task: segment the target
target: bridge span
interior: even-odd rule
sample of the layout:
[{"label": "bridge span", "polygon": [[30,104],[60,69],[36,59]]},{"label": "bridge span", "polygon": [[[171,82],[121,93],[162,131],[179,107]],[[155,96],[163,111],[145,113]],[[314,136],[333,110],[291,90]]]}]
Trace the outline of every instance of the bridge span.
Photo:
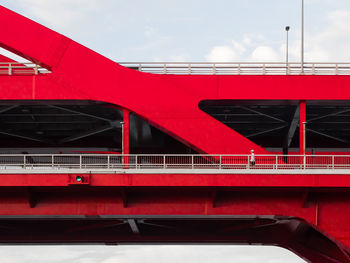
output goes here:
[{"label": "bridge span", "polygon": [[0,59],[0,244],[69,244],[182,243],[249,244],[281,246],[292,251],[310,262],[350,262],[350,88],[350,63],[305,63],[305,73],[300,75],[300,63],[287,63],[116,63],[64,36],[7,9],[0,5],[0,46],[30,62],[17,62],[3,56]]}]

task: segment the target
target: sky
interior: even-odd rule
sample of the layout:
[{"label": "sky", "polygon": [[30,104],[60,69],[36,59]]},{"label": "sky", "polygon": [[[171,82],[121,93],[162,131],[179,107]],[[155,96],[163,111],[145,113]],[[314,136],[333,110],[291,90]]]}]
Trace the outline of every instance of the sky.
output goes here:
[{"label": "sky", "polygon": [[[286,40],[285,26],[290,26],[289,37],[289,61],[300,61],[300,15],[301,1],[297,0],[173,0],[31,0],[0,0],[0,4],[26,16],[118,62],[146,62],[150,61],[161,62],[183,61],[238,62],[281,62],[285,60]],[[214,262],[223,263],[227,262],[248,263],[263,262],[268,263],[287,262],[305,262],[292,253],[281,248],[267,247],[237,246],[120,246],[113,247],[97,246],[37,246],[7,247],[1,246],[0,251],[0,262],[9,263],[52,263],[64,262],[85,263],[97,262],[102,263],[167,262],[186,263],[193,262],[210,263]],[[350,62],[350,0],[305,0],[305,62]],[[6,51],[0,50],[1,54],[10,55]]]}]

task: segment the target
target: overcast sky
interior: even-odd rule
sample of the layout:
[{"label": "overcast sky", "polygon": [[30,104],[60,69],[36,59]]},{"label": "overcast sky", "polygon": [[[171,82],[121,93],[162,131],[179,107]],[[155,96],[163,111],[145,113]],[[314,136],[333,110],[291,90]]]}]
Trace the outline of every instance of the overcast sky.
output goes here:
[{"label": "overcast sky", "polygon": [[[300,61],[300,0],[132,0],[0,0],[1,4],[63,34],[116,61],[278,61],[283,61],[285,56],[285,26],[290,25],[290,61]],[[212,263],[238,262],[249,263],[305,262],[289,252],[280,248],[266,247],[231,246],[118,246],[114,247],[94,246],[57,246],[59,247],[0,247],[0,262],[9,263],[56,263],[60,262],[87,263],[97,262],[106,263],[162,262],[171,263],[187,263],[191,262]],[[305,0],[305,61],[350,61],[350,0]]]}]

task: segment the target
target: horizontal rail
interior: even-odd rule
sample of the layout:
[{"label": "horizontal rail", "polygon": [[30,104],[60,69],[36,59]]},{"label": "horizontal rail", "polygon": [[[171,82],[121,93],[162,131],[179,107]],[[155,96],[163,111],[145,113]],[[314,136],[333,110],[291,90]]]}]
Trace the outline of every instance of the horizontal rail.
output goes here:
[{"label": "horizontal rail", "polygon": [[314,62],[304,63],[304,67],[302,71],[301,63],[291,62],[292,63],[270,62],[263,62],[259,63],[253,62],[217,62],[213,63],[203,62],[119,62],[120,65],[136,70],[147,73],[162,74],[198,75],[302,75],[350,75],[350,63],[324,62]]},{"label": "horizontal rail", "polygon": [[19,169],[95,169],[105,169],[109,170],[128,169],[144,170],[155,169],[171,170],[175,169],[198,170],[202,169],[223,170],[276,170],[295,170],[329,170],[350,169],[350,155],[253,155],[170,155],[145,154],[135,155],[107,154],[85,154],[83,155],[75,154],[0,154],[0,172],[4,172],[4,170]]},{"label": "horizontal rail", "polygon": [[34,63],[30,63],[24,62],[23,63],[19,62],[0,62],[0,75],[35,75],[47,73],[51,73],[48,70]]},{"label": "horizontal rail", "polygon": [[[260,63],[250,62],[238,62],[240,63],[222,62],[211,63],[203,62],[191,62],[187,63],[181,62],[120,62],[119,64],[128,68],[148,73],[159,74],[197,75],[302,75],[350,75],[350,63],[322,62],[308,63],[304,63],[304,69],[303,71],[300,63],[294,63],[264,62]],[[33,75],[49,73],[51,72],[34,63],[8,62],[0,62],[0,75]]]}]

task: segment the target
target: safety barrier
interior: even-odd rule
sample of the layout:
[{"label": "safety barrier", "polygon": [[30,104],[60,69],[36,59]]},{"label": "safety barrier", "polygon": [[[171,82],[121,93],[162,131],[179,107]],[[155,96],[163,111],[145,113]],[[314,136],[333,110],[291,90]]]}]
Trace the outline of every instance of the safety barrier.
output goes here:
[{"label": "safety barrier", "polygon": [[109,154],[86,154],[82,155],[76,154],[55,154],[51,155],[47,154],[2,154],[0,157],[0,169],[31,169],[35,168],[56,169],[134,169],[142,170],[151,169],[230,169],[238,169],[242,170],[255,169],[265,169],[284,170],[288,169],[299,170],[322,169],[332,170],[337,169],[350,169],[350,155],[254,155],[254,158],[250,155],[159,155],[147,154],[133,155]]},{"label": "safety barrier", "polygon": [[[350,75],[350,63],[344,63],[312,62],[304,63],[302,68],[301,63],[261,62],[263,63],[251,62],[240,62],[236,63],[226,62],[218,62],[214,63],[202,62],[125,62],[119,62],[120,65],[143,72],[158,74],[200,75]],[[49,73],[51,72],[34,63],[8,62],[0,62],[0,75],[35,75],[45,73]]]},{"label": "safety barrier", "polygon": [[273,62],[236,62],[238,63],[230,62],[217,62],[213,63],[203,62],[120,62],[121,65],[129,68],[143,72],[158,74],[205,75],[350,75],[350,63],[341,63],[333,62],[335,63],[323,62],[310,62],[302,64],[293,62],[289,63]]},{"label": "safety barrier", "polygon": [[30,63],[10,62],[0,62],[0,75],[36,75],[44,73],[49,73],[51,72],[34,63]]}]

